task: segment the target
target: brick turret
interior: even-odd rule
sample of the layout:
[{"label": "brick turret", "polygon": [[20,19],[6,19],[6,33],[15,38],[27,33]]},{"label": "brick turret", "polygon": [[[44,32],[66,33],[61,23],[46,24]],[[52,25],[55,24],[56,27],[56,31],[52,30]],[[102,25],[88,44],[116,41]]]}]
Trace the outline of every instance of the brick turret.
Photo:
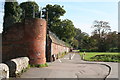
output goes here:
[{"label": "brick turret", "polygon": [[46,63],[45,53],[46,39],[46,21],[44,19],[34,18],[32,19],[25,19],[25,21],[21,23],[17,23],[12,25],[7,31],[3,33],[3,38],[2,36],[3,41],[2,45],[3,47],[2,49],[3,59],[1,60],[6,61],[10,59],[19,57],[28,56],[30,59],[30,64],[42,64]]}]

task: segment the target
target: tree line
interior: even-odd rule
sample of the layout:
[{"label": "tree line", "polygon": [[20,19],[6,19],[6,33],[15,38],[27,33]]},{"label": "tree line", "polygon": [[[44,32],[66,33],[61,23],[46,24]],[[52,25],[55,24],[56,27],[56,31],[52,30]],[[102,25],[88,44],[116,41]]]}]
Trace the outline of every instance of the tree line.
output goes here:
[{"label": "tree line", "polygon": [[92,36],[90,36],[86,33],[81,31],[81,29],[77,28],[76,29],[72,21],[73,20],[65,19],[63,20],[60,18],[62,15],[63,17],[66,12],[64,8],[65,7],[60,5],[54,4],[56,5],[51,5],[49,4],[42,8],[42,10],[39,10],[39,7],[37,3],[33,1],[29,1],[18,4],[17,0],[16,2],[5,2],[4,9],[5,16],[4,14],[3,32],[5,32],[9,27],[10,29],[10,25],[17,22],[21,22],[26,18],[38,18],[42,17],[42,18],[46,19],[47,23],[48,29],[49,30],[56,34],[59,38],[72,46],[73,46],[74,49],[80,49],[82,51],[98,51],[102,52],[109,51],[117,52],[118,50],[118,33],[116,31],[112,32],[110,31],[110,27],[108,22],[103,21],[99,21],[95,20],[93,26],[92,26],[94,29]]}]

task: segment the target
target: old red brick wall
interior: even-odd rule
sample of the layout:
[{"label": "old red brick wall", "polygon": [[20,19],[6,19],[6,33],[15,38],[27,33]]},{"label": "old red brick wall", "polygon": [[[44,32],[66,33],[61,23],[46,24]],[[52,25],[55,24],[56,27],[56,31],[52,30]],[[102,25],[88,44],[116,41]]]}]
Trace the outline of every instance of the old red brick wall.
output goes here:
[{"label": "old red brick wall", "polygon": [[62,45],[60,45],[56,43],[52,43],[51,46],[51,55],[55,54],[56,55],[60,53],[67,52],[71,51],[70,50],[70,48]]},{"label": "old red brick wall", "polygon": [[54,61],[53,60],[53,56],[51,55],[55,55],[56,57],[57,60],[58,58],[58,56],[62,54],[64,52],[69,52],[70,50],[70,48],[64,45],[60,45],[60,44],[56,42],[56,43],[52,41],[53,40],[49,37],[51,36],[48,36],[47,41],[47,47],[46,51],[47,49],[46,53],[47,51],[46,56],[48,62]]},{"label": "old red brick wall", "polygon": [[2,41],[3,39],[2,46],[2,60],[5,61],[9,60],[13,58],[24,56],[28,56],[30,59],[30,63],[33,64],[44,64],[46,61],[45,54],[46,38],[46,21],[42,19],[37,19],[33,18],[35,19],[25,19],[25,21],[21,23],[17,23],[12,25],[10,29],[7,30],[7,32],[3,33]]},{"label": "old red brick wall", "polygon": [[51,62],[52,61],[51,52],[51,44],[52,40],[48,37],[50,36],[47,36],[47,40],[46,49],[46,60],[47,62]]}]

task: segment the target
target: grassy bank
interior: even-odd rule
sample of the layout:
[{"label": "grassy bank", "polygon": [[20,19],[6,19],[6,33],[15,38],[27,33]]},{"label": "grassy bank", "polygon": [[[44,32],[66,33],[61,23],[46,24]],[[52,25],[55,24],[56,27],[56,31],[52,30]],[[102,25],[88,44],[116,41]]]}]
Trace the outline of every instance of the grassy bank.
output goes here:
[{"label": "grassy bank", "polygon": [[120,54],[119,53],[115,53],[103,52],[86,52],[85,55],[84,54],[84,52],[80,52],[80,56],[83,57],[84,56],[84,58],[83,59],[87,61],[98,61],[111,62],[120,62]]}]

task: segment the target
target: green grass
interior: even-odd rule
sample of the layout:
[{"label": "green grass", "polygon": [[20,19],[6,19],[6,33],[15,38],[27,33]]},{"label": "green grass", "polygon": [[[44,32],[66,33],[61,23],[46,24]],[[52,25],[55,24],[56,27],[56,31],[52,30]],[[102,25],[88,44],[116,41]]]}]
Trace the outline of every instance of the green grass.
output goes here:
[{"label": "green grass", "polygon": [[33,67],[39,67],[37,68],[44,67],[48,67],[48,64],[46,63],[44,64],[31,64],[28,66]]},{"label": "green grass", "polygon": [[[111,62],[120,62],[120,54],[118,53],[102,52],[86,52],[84,58],[84,60],[89,61],[98,61]],[[84,53],[85,52],[80,52],[80,56],[82,57]]]}]

